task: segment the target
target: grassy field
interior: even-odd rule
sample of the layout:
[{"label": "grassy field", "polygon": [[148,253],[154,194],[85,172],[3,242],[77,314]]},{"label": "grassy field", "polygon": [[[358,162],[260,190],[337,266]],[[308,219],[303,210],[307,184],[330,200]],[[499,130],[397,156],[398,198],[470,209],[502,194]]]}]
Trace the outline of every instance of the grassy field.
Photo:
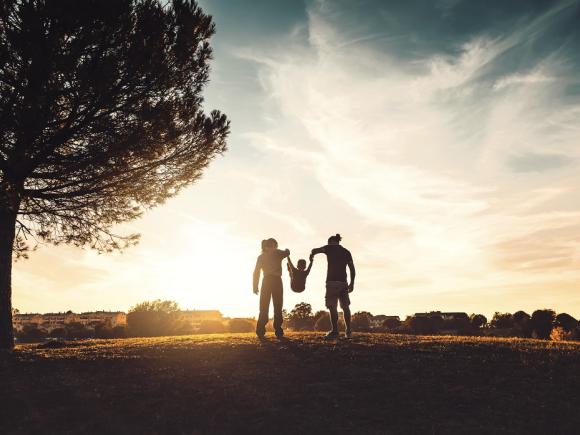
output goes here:
[{"label": "grassy field", "polygon": [[337,433],[392,434],[423,433],[429,434],[476,433],[574,434],[580,432],[580,343],[557,343],[532,340],[446,337],[422,337],[379,334],[360,334],[351,340],[325,342],[319,334],[290,334],[288,340],[280,341],[272,338],[260,343],[252,334],[225,334],[143,339],[97,340],[78,342],[56,349],[43,349],[36,345],[20,345],[13,354],[0,354],[0,433],[175,433],[192,434],[221,433],[328,434]]}]

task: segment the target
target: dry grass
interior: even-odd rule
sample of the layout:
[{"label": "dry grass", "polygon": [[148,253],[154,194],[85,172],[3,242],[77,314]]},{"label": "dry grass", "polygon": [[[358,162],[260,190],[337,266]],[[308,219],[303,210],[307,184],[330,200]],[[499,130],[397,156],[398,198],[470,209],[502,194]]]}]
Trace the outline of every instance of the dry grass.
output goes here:
[{"label": "dry grass", "polygon": [[273,339],[260,342],[251,334],[216,334],[193,336],[114,340],[92,340],[73,343],[63,348],[42,349],[35,345],[22,345],[11,355],[0,355],[0,378],[2,382],[0,417],[0,433],[267,433],[417,433],[576,433],[580,425],[577,398],[580,385],[580,343],[494,338],[426,337],[380,334],[359,334],[353,340],[323,341],[320,334],[291,334],[286,342]]}]

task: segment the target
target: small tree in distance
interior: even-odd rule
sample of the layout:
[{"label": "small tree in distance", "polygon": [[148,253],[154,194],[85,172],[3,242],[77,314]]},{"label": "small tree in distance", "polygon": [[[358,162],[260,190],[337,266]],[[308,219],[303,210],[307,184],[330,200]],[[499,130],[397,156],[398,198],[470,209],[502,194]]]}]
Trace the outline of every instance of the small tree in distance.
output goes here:
[{"label": "small tree in distance", "polygon": [[540,310],[533,311],[530,321],[531,326],[532,330],[532,335],[534,338],[547,339],[549,338],[552,330],[555,317],[555,312],[550,309],[544,309]]},{"label": "small tree in distance", "polygon": [[490,323],[490,327],[497,329],[505,329],[514,327],[513,316],[509,313],[505,313],[495,312],[495,313]]},{"label": "small tree in distance", "polygon": [[372,314],[368,312],[363,311],[361,312],[357,312],[353,314],[352,319],[352,327],[354,331],[367,332],[371,331],[371,324]]},{"label": "small tree in distance", "polygon": [[239,318],[234,318],[229,321],[228,326],[230,332],[237,333],[244,333],[251,332],[255,330],[255,322],[249,319]]},{"label": "small tree in distance", "polygon": [[169,335],[174,333],[177,319],[176,314],[180,308],[175,301],[163,301],[158,299],[153,301],[146,301],[138,304],[131,308],[127,315],[127,325],[130,334],[136,336],[150,336]]},{"label": "small tree in distance", "polygon": [[208,79],[212,51],[208,42],[215,30],[211,17],[203,13],[194,0],[4,0],[0,7],[0,193],[0,348],[13,348],[11,297],[12,258],[27,256],[27,239],[86,246],[106,253],[136,243],[138,235],[118,235],[111,229],[114,225],[137,218],[146,210],[159,205],[199,178],[210,161],[225,150],[229,126],[227,119],[218,112],[204,113],[202,91]]},{"label": "small tree in distance", "polygon": [[479,330],[480,329],[487,325],[487,319],[484,315],[480,314],[472,314],[470,317],[470,323],[473,329]]},{"label": "small tree in distance", "polygon": [[389,330],[393,330],[400,327],[401,326],[401,322],[399,319],[395,318],[388,318],[384,320],[382,325],[385,329]]},{"label": "small tree in distance", "polygon": [[302,302],[295,305],[295,306],[287,316],[288,326],[296,330],[312,330],[314,325],[314,317],[312,314],[312,305]]}]

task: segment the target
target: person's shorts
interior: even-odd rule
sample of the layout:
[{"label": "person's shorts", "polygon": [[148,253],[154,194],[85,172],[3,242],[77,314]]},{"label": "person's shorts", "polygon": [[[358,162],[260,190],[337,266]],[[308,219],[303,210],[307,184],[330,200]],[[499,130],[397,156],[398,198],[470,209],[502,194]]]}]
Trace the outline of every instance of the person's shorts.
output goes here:
[{"label": "person's shorts", "polygon": [[326,292],[325,299],[327,308],[336,308],[339,301],[342,309],[350,305],[350,301],[348,289],[348,285],[346,282],[334,281],[326,281]]}]

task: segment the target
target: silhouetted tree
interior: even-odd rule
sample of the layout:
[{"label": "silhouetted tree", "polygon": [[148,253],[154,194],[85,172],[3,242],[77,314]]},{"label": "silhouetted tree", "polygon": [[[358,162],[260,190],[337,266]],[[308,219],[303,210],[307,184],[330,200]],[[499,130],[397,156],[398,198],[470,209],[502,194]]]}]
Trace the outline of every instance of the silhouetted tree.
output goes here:
[{"label": "silhouetted tree", "polygon": [[555,319],[555,311],[548,309],[544,309],[542,310],[537,310],[533,312],[530,320],[530,324],[532,329],[532,336],[535,338],[545,339],[549,338],[553,327],[553,323]]},{"label": "silhouetted tree", "polygon": [[519,336],[526,337],[530,337],[532,332],[530,322],[531,316],[525,312],[520,310],[514,313],[512,317],[513,319],[513,325],[517,331]]},{"label": "silhouetted tree", "polygon": [[11,301],[11,277],[12,257],[26,257],[28,247],[25,239],[30,237],[53,243],[68,243],[107,252],[135,243],[138,235],[119,236],[111,230],[113,226],[139,217],[145,210],[160,204],[199,178],[210,161],[225,150],[229,126],[225,116],[216,111],[206,116],[202,108],[202,90],[208,79],[211,50],[208,42],[215,30],[211,17],[203,13],[194,0],[4,0],[0,7],[0,348],[11,348],[13,344]]},{"label": "silhouetted tree", "polygon": [[428,316],[413,316],[410,320],[410,325],[413,332],[420,334],[430,334],[438,332],[443,326],[444,322],[442,317],[438,315],[432,315]]},{"label": "silhouetted tree", "polygon": [[254,331],[256,327],[255,322],[249,319],[239,318],[233,318],[228,323],[228,328],[230,332],[237,333],[243,333],[250,332]]},{"label": "silhouetted tree", "polygon": [[490,327],[497,329],[504,329],[511,328],[514,326],[512,313],[505,313],[495,312],[495,313],[490,323]]},{"label": "silhouetted tree", "polygon": [[459,334],[469,334],[472,330],[471,323],[469,317],[466,313],[458,313],[449,318],[444,319],[442,329],[449,331],[452,330]]},{"label": "silhouetted tree", "polygon": [[148,311],[156,312],[173,313],[179,311],[179,305],[174,301],[157,299],[152,301],[145,301],[137,304],[129,309],[129,313],[134,312],[150,312]]},{"label": "silhouetted tree", "polygon": [[562,327],[565,331],[570,332],[576,330],[578,326],[578,320],[566,313],[560,313],[555,317],[554,322],[554,326],[558,327]]},{"label": "silhouetted tree", "polygon": [[[328,331],[332,328],[331,324],[330,317],[328,312],[323,312],[323,315],[320,316],[316,322],[314,326],[314,330],[317,331]],[[339,319],[339,330],[345,330],[345,325],[344,320],[341,316]]]},{"label": "silhouetted tree", "polygon": [[401,322],[399,319],[395,318],[388,318],[384,320],[382,325],[385,329],[389,330],[393,330],[401,326]]},{"label": "silhouetted tree", "polygon": [[152,336],[169,335],[174,333],[178,319],[177,313],[179,308],[176,302],[172,301],[167,301],[155,300],[153,301],[146,301],[138,304],[131,308],[127,316],[127,324],[129,334],[135,336]]},{"label": "silhouetted tree", "polygon": [[288,326],[296,330],[312,330],[314,325],[314,317],[312,314],[312,305],[302,302],[295,305],[295,306],[288,315],[287,320],[288,322]]},{"label": "silhouetted tree", "polygon": [[487,319],[484,315],[480,314],[472,314],[470,317],[470,323],[472,328],[478,330],[485,326],[487,323]]},{"label": "silhouetted tree", "polygon": [[371,330],[371,324],[372,314],[368,312],[357,312],[352,315],[351,324],[354,331],[367,332]]}]

